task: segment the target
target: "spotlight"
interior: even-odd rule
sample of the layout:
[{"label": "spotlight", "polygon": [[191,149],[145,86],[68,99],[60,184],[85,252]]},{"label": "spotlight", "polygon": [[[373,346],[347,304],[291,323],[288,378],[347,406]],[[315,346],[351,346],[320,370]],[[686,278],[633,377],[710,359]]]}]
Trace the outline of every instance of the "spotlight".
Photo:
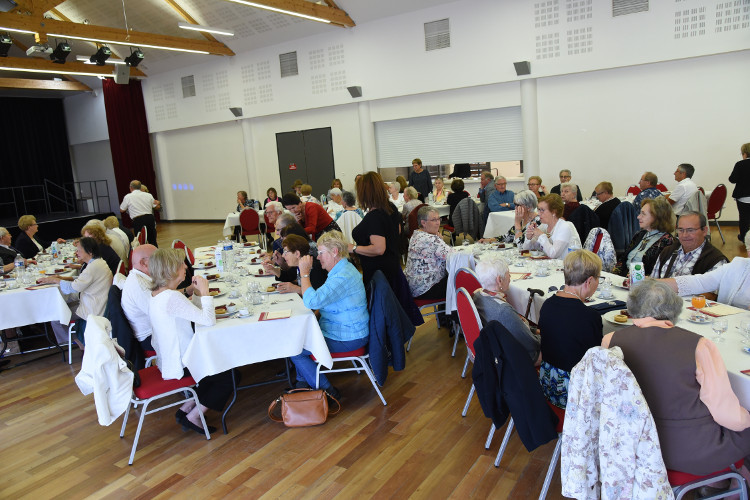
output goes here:
[{"label": "spotlight", "polygon": [[102,45],[95,54],[90,57],[90,62],[94,63],[99,66],[104,66],[105,62],[111,55],[111,50],[106,46]]},{"label": "spotlight", "polygon": [[131,67],[137,67],[139,63],[143,60],[144,56],[143,52],[139,49],[135,49],[134,51],[131,51],[131,55],[125,58],[124,60],[127,65]]},{"label": "spotlight", "polygon": [[50,59],[55,63],[64,64],[68,56],[71,52],[71,48],[69,44],[65,42],[59,42],[53,52],[50,55]]},{"label": "spotlight", "polygon": [[0,36],[0,57],[7,57],[9,50],[13,43],[11,37],[6,33],[2,33]]}]

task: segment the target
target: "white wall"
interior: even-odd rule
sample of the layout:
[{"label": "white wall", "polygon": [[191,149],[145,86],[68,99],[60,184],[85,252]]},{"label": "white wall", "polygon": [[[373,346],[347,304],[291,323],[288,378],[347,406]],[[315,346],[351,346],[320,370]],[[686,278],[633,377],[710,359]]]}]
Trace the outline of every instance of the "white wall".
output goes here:
[{"label": "white wall", "polygon": [[[119,202],[116,188],[114,171],[109,140],[100,141],[77,144],[70,146],[71,161],[73,168],[73,176],[75,181],[97,181],[106,180],[109,197],[109,206],[106,206],[106,199],[99,199],[99,209],[103,211],[110,210],[119,215]],[[103,189],[103,183],[97,183],[97,189]]]},{"label": "white wall", "polygon": [[69,97],[63,100],[68,139],[70,146],[89,142],[104,141],[109,139],[103,95],[101,89],[93,93],[84,93]]}]

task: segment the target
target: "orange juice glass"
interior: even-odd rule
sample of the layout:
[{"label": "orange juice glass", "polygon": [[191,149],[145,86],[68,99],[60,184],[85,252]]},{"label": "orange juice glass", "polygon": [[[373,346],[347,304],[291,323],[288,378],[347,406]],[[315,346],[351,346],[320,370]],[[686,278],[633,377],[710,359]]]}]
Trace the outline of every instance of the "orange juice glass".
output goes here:
[{"label": "orange juice glass", "polygon": [[691,303],[693,307],[697,309],[701,309],[705,307],[706,305],[706,299],[704,296],[700,295],[696,295],[692,297]]}]

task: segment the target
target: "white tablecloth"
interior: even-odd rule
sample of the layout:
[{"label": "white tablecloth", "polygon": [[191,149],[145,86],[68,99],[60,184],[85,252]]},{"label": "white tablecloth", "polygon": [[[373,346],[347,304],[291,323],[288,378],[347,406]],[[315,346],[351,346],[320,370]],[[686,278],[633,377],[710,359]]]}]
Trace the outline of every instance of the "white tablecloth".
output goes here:
[{"label": "white tablecloth", "polygon": [[53,321],[58,321],[64,324],[69,322],[71,315],[70,310],[57,285],[52,287],[29,290],[23,288],[0,291],[0,329],[14,328],[32,324]]},{"label": "white tablecloth", "polygon": [[444,217],[449,215],[450,211],[450,206],[446,204],[430,204],[430,207],[436,210],[441,217]]},{"label": "white tablecloth", "polygon": [[[314,314],[304,306],[298,294],[267,294],[267,302],[262,306],[254,306],[254,314],[248,318],[217,319],[216,325],[211,327],[197,326],[195,334],[183,358],[183,362],[197,381],[206,376],[249,364],[297,355],[306,348],[326,367],[332,367],[332,359]],[[259,311],[273,311],[291,308],[292,316],[286,319],[258,322]],[[249,280],[259,281],[262,290],[275,281],[274,277],[245,277],[237,287],[240,292],[245,291]],[[224,295],[213,300],[216,306],[240,301]],[[240,266],[248,268],[254,274],[261,265],[251,265],[247,259],[240,262]],[[229,291],[230,284],[222,282],[212,282],[211,287]],[[211,251],[208,247],[196,248],[196,255],[203,256]],[[198,275],[217,273],[214,268],[204,271],[197,271]],[[293,300],[271,305],[272,300]]]},{"label": "white tablecloth", "polygon": [[504,235],[512,228],[515,222],[515,212],[513,209],[508,211],[498,212],[490,212],[485,228],[483,236],[485,238],[491,238]]}]

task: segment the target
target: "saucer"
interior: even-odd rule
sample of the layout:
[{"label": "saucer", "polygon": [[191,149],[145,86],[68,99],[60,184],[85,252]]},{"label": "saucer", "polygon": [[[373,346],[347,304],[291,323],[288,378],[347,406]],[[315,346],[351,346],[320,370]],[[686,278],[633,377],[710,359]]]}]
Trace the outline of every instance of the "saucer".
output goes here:
[{"label": "saucer", "polygon": [[611,293],[608,295],[604,295],[600,293],[598,295],[597,293],[597,298],[604,300],[610,300],[615,298],[615,295]]}]

